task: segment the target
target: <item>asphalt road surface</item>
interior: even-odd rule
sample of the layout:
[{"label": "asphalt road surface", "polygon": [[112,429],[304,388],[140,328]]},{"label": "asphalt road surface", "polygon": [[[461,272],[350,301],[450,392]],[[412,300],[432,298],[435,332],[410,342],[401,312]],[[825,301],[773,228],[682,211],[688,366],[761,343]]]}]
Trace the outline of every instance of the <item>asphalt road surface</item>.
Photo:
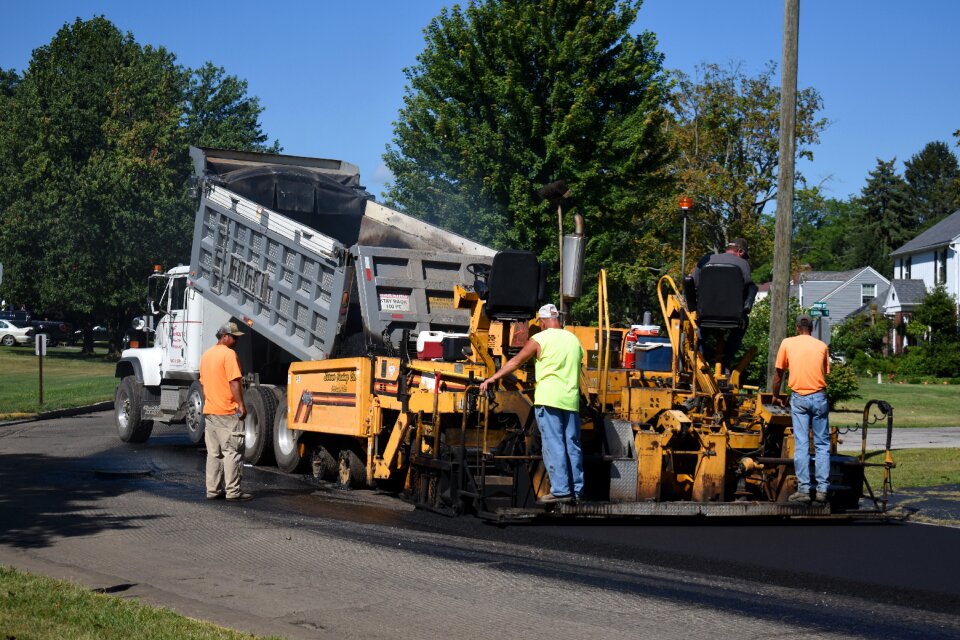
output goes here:
[{"label": "asphalt road surface", "polygon": [[176,430],[160,430],[144,445],[124,445],[115,437],[110,412],[0,427],[0,564],[69,580],[122,597],[134,598],[247,632],[297,638],[641,638],[960,638],[960,527],[917,524],[688,521],[593,522],[573,525],[543,524],[497,527],[469,518],[450,519],[416,510],[394,497],[370,491],[344,491],[265,468],[245,468],[244,486],[256,499],[238,504],[205,501],[203,487],[204,454]]}]

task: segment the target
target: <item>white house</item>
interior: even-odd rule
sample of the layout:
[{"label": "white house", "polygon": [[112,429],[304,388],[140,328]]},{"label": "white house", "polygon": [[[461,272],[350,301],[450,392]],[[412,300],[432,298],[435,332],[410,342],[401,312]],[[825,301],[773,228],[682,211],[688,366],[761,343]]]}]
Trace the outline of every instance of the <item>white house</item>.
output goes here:
[{"label": "white house", "polygon": [[928,292],[938,285],[943,284],[950,295],[957,299],[960,282],[960,258],[958,258],[958,245],[960,245],[960,209],[917,236],[890,254],[895,261],[894,278],[902,280],[922,280]]}]

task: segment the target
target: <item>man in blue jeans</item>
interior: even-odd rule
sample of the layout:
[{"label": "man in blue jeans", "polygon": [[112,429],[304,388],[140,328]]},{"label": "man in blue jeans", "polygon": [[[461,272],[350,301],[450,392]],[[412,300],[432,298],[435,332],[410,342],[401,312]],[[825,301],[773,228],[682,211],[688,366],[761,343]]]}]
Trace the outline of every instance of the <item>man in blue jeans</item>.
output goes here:
[{"label": "man in blue jeans", "polygon": [[783,340],[778,351],[772,388],[774,404],[780,406],[784,404],[780,391],[785,368],[789,370],[789,386],[792,392],[790,401],[794,442],[794,463],[798,486],[797,491],[787,499],[792,502],[807,504],[811,503],[810,454],[809,432],[813,431],[815,455],[816,502],[827,502],[830,465],[830,432],[828,420],[829,406],[826,390],[826,376],[829,372],[829,354],[827,345],[812,336],[812,319],[808,314],[803,314],[797,317],[796,329],[798,335]]},{"label": "man in blue jeans", "polygon": [[557,308],[552,304],[546,304],[537,311],[541,331],[532,336],[519,353],[502,366],[499,370],[480,384],[480,391],[485,394],[490,384],[515,370],[531,357],[536,356],[535,373],[537,383],[534,400],[536,418],[541,435],[543,460],[550,479],[551,492],[537,500],[542,503],[582,501],[584,488],[582,453],[580,443],[580,370],[583,357],[583,351],[578,338],[572,333],[562,329]]}]

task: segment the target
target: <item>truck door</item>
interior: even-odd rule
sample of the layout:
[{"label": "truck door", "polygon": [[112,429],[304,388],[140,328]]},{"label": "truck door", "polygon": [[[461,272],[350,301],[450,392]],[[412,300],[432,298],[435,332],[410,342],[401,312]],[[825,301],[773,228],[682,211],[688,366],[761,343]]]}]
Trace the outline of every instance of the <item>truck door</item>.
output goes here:
[{"label": "truck door", "polygon": [[157,331],[157,342],[162,351],[162,370],[166,378],[171,372],[184,371],[187,366],[187,339],[186,310],[187,280],[186,275],[171,277],[164,293],[166,300],[161,300],[161,306],[165,301],[167,313],[161,321]]}]

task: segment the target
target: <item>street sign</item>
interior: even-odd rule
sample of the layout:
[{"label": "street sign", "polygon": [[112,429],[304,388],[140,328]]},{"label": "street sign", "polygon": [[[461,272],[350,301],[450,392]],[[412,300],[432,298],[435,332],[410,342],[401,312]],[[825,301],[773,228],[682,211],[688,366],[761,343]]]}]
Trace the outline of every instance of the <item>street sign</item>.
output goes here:
[{"label": "street sign", "polygon": [[43,333],[35,334],[35,355],[40,356],[46,356],[47,348],[47,334]]},{"label": "street sign", "polygon": [[824,308],[817,308],[815,307],[810,309],[809,315],[812,317],[829,317],[830,313],[828,309]]},{"label": "street sign", "polygon": [[812,308],[813,309],[826,309],[827,307],[827,302],[825,301],[818,301],[813,303]]}]

